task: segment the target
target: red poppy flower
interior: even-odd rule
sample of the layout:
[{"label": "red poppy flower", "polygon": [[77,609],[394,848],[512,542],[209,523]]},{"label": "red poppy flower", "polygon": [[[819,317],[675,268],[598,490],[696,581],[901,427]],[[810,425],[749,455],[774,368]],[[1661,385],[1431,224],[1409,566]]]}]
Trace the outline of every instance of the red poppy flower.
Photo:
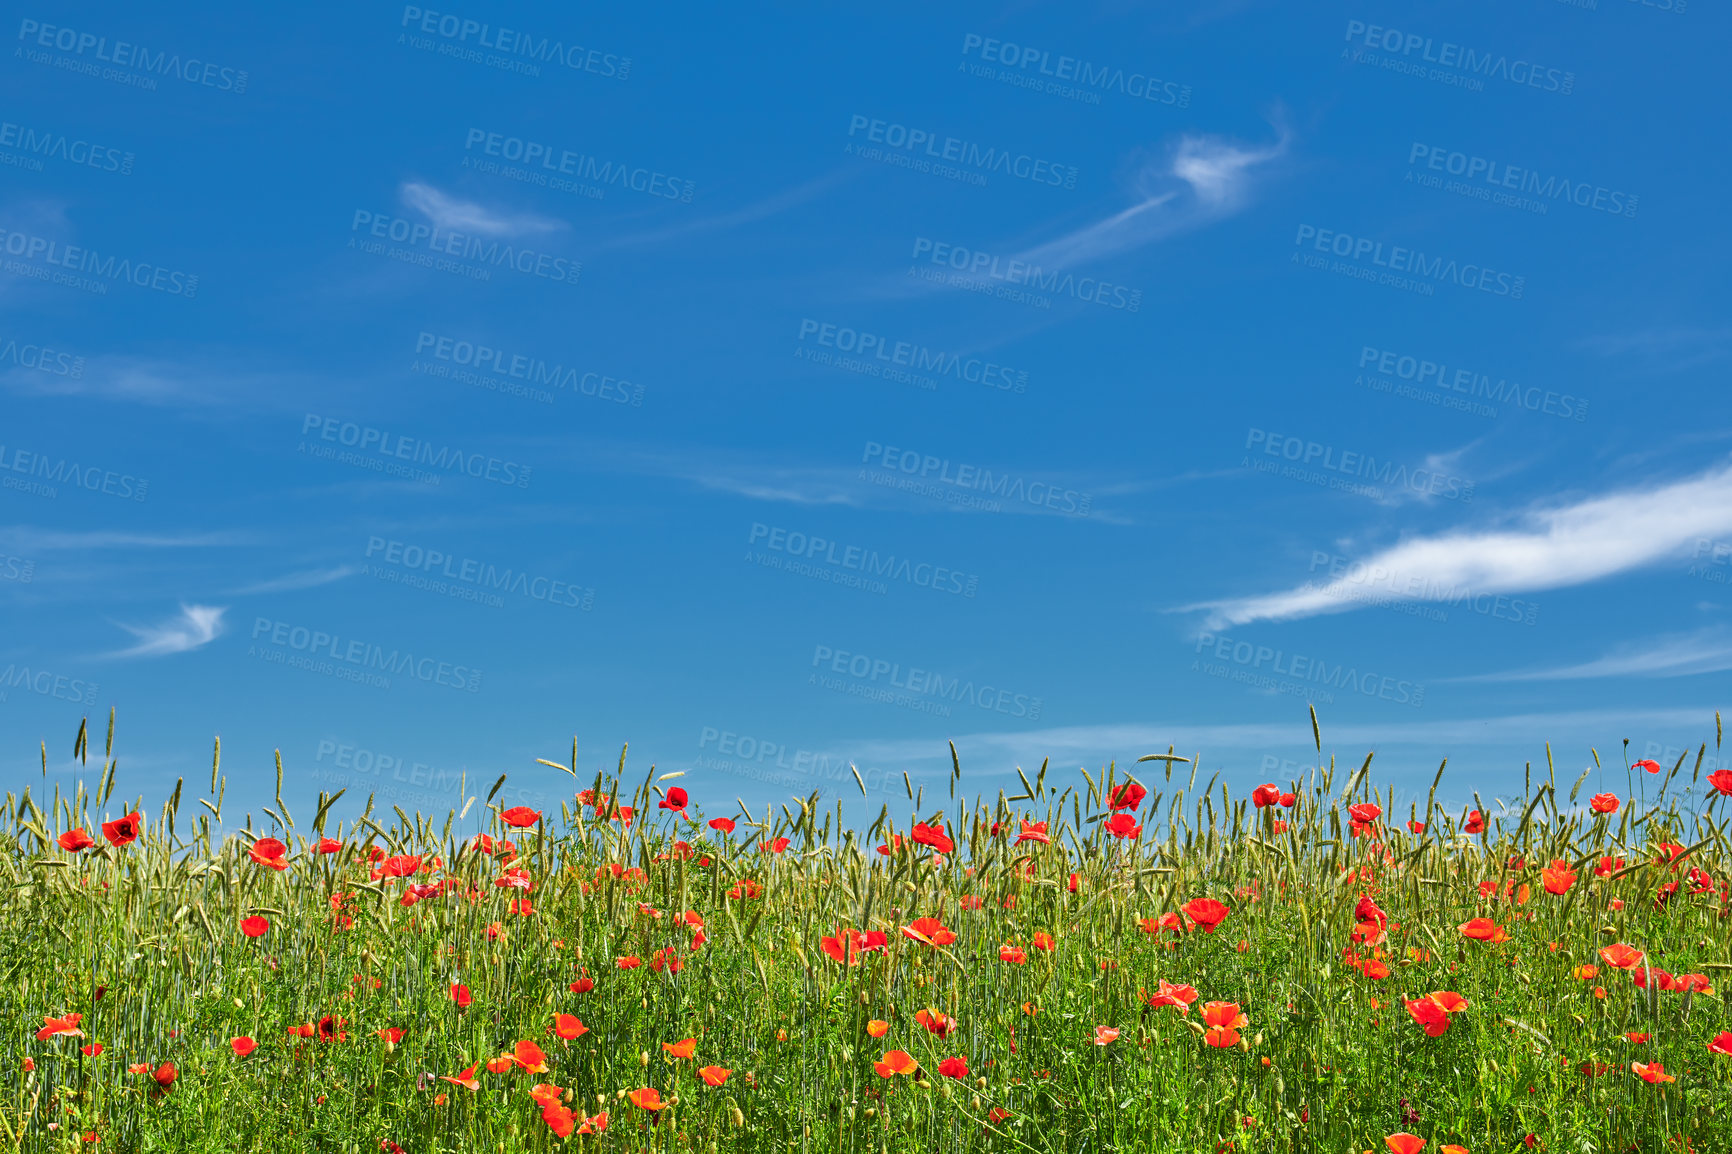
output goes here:
[{"label": "red poppy flower", "polygon": [[1122,839],[1134,839],[1140,836],[1142,825],[1136,822],[1131,813],[1118,813],[1107,819],[1103,824],[1108,833],[1114,837]]},{"label": "red poppy flower", "polygon": [[1284,808],[1292,808],[1296,803],[1297,798],[1295,793],[1291,792],[1283,792],[1280,796],[1278,804]]},{"label": "red poppy flower", "polygon": [[630,1101],[641,1109],[653,1112],[663,1110],[667,1104],[661,1101],[658,1089],[653,1088],[642,1088],[630,1092],[628,1096]]},{"label": "red poppy flower", "polygon": [[1363,923],[1374,923],[1379,926],[1387,924],[1388,919],[1386,915],[1369,895],[1363,895],[1356,904],[1354,911],[1355,921]]},{"label": "red poppy flower", "polygon": [[1463,828],[1465,833],[1476,835],[1483,833],[1486,827],[1483,816],[1479,810],[1471,810]]},{"label": "red poppy flower", "polygon": [[937,918],[923,917],[902,928],[903,935],[919,943],[935,947],[951,944],[957,940],[956,935]]},{"label": "red poppy flower", "polygon": [[1590,800],[1590,808],[1594,813],[1605,814],[1615,813],[1619,807],[1621,800],[1613,793],[1597,793]]},{"label": "red poppy flower", "polygon": [[179,1075],[175,1066],[170,1062],[164,1062],[153,1072],[152,1076],[158,1086],[164,1089],[170,1088]]},{"label": "red poppy flower", "polygon": [[1448,1014],[1437,1002],[1429,997],[1405,1001],[1406,1008],[1416,1023],[1420,1025],[1428,1036],[1435,1037],[1441,1036],[1449,1026]]},{"label": "red poppy flower", "polygon": [[392,1027],[377,1029],[376,1034],[390,1044],[395,1045],[401,1041],[406,1032],[404,1028]]},{"label": "red poppy flower", "polygon": [[1186,903],[1181,909],[1193,922],[1206,933],[1212,933],[1215,928],[1222,923],[1231,911],[1222,903],[1213,899],[1199,898]]},{"label": "red poppy flower", "polygon": [[505,1052],[486,1062],[486,1067],[489,1072],[495,1074],[508,1072],[515,1065],[515,1061],[511,1053]]},{"label": "red poppy flower", "polygon": [[569,989],[574,993],[586,993],[594,988],[594,981],[586,975],[571,983]]},{"label": "red poppy flower", "polygon": [[1019,965],[1026,964],[1026,952],[1020,948],[1007,943],[1000,946],[999,957],[1002,962]]},{"label": "red poppy flower", "polygon": [[1723,769],[1710,773],[1707,779],[1708,783],[1720,794],[1727,796],[1732,796],[1732,771]]},{"label": "red poppy flower", "polygon": [[677,1059],[690,1059],[695,1051],[696,1038],[688,1038],[678,1042],[662,1044],[662,1049]]},{"label": "red poppy flower", "polygon": [[932,1033],[940,1037],[947,1037],[959,1027],[956,1019],[936,1009],[924,1007],[915,1014],[915,1021]]},{"label": "red poppy flower", "polygon": [[1623,943],[1616,943],[1599,950],[1600,956],[1605,963],[1614,968],[1630,970],[1635,968],[1643,962],[1645,956],[1643,952]]},{"label": "red poppy flower", "polygon": [[760,842],[759,847],[761,852],[776,854],[781,854],[788,848],[791,843],[790,839],[786,837],[779,837],[771,841]]},{"label": "red poppy flower", "polygon": [[142,833],[142,815],[137,811],[114,821],[104,822],[102,828],[105,838],[116,847],[124,846],[136,840]]},{"label": "red poppy flower", "polygon": [[1349,806],[1348,812],[1353,821],[1365,824],[1373,822],[1383,814],[1381,807],[1372,803],[1359,803]]},{"label": "red poppy flower", "polygon": [[286,870],[288,866],[286,858],[287,848],[283,842],[273,837],[266,837],[256,840],[248,851],[248,856],[252,861],[278,871]]},{"label": "red poppy flower", "polygon": [[563,1013],[556,1013],[554,1021],[554,1031],[557,1036],[566,1040],[574,1040],[588,1032],[588,1028],[576,1016]]},{"label": "red poppy flower", "polygon": [[500,811],[499,817],[506,825],[516,828],[527,828],[533,826],[541,819],[541,813],[527,806],[516,806]]},{"label": "red poppy flower", "polygon": [[1391,1154],[1418,1154],[1426,1146],[1426,1140],[1405,1132],[1399,1132],[1385,1137],[1384,1141]]},{"label": "red poppy flower", "polygon": [[[606,1131],[609,1119],[609,1114],[606,1110],[585,1119],[576,1132],[580,1134],[602,1133]],[[544,1111],[544,1120],[546,1117],[546,1111]]]},{"label": "red poppy flower", "polygon": [[854,930],[844,927],[838,927],[834,936],[821,937],[820,948],[823,953],[837,963],[846,966],[858,965],[861,951],[861,936]]},{"label": "red poppy flower", "polygon": [[1256,787],[1252,793],[1252,799],[1255,807],[1260,809],[1273,805],[1278,805],[1282,792],[1277,785],[1270,783]]},{"label": "red poppy flower", "polygon": [[91,1057],[100,1056],[104,1048],[101,1043],[91,1043],[91,1044],[81,1047],[81,1051],[87,1056]]},{"label": "red poppy flower", "polygon": [[911,835],[915,843],[928,846],[943,854],[954,852],[955,844],[945,831],[942,825],[930,825],[916,823],[913,827]]},{"label": "red poppy flower", "polygon": [[943,1076],[955,1079],[965,1079],[969,1073],[966,1059],[962,1057],[952,1057],[941,1060],[938,1065],[938,1072]]},{"label": "red poppy flower", "polygon": [[340,852],[344,846],[340,840],[321,836],[312,848],[317,854],[332,854]]},{"label": "red poppy flower", "polygon": [[1732,1055],[1732,1031],[1723,1031],[1706,1044],[1708,1051],[1718,1054]]},{"label": "red poppy flower", "polygon": [[1127,781],[1112,791],[1109,798],[1109,808],[1113,810],[1133,810],[1140,806],[1146,795],[1147,791],[1142,785],[1134,781]]},{"label": "red poppy flower", "polygon": [[1543,888],[1549,893],[1555,895],[1564,895],[1577,879],[1577,874],[1571,869],[1566,861],[1556,860],[1542,871]]},{"label": "red poppy flower", "polygon": [[80,828],[67,831],[59,835],[57,839],[58,843],[63,850],[73,853],[77,853],[89,848],[95,844],[94,840],[86,830]]},{"label": "red poppy flower", "polygon": [[1049,933],[1042,931],[1038,931],[1031,937],[1031,944],[1037,949],[1050,952],[1056,948],[1056,943]]},{"label": "red poppy flower", "polygon": [[1635,762],[1632,767],[1645,770],[1651,774],[1657,774],[1661,772],[1661,767],[1658,762],[1651,759],[1643,759]]},{"label": "red poppy flower", "polygon": [[260,915],[254,915],[242,920],[239,924],[244,935],[250,938],[256,938],[264,935],[268,930],[270,926],[268,919]]},{"label": "red poppy flower", "polygon": [[1016,840],[1016,845],[1031,841],[1041,844],[1050,844],[1050,837],[1047,822],[1030,822],[1022,819],[1019,834]]},{"label": "red poppy flower", "polygon": [[45,1015],[45,1024],[35,1035],[37,1041],[44,1041],[51,1037],[62,1034],[80,1037],[85,1036],[79,1027],[82,1017],[81,1013],[72,1013],[59,1018]]},{"label": "red poppy flower", "polygon": [[1195,988],[1186,984],[1172,984],[1161,979],[1157,993],[1150,995],[1145,993],[1145,999],[1151,1007],[1171,1006],[1183,1014],[1188,1014],[1190,1005],[1196,1002],[1199,995]]},{"label": "red poppy flower", "polygon": [[1248,1019],[1236,1003],[1224,1002],[1212,1002],[1204,1004],[1203,1021],[1206,1029],[1205,1040],[1211,1047],[1226,1048],[1237,1044],[1240,1039],[1239,1030],[1248,1024]]},{"label": "red poppy flower", "polygon": [[466,985],[460,984],[453,984],[450,988],[451,998],[459,1008],[467,1008],[472,1002],[472,996]]},{"label": "red poppy flower", "polygon": [[250,1054],[256,1047],[256,1042],[251,1036],[242,1036],[231,1039],[230,1046],[236,1058],[243,1058]]},{"label": "red poppy flower", "polygon": [[522,1040],[516,1043],[512,1054],[513,1062],[526,1072],[533,1073],[544,1073],[547,1069],[545,1054],[533,1040]]},{"label": "red poppy flower", "polygon": [[698,1069],[697,1073],[708,1086],[715,1087],[723,1085],[731,1073],[731,1069],[713,1065],[708,1065]]},{"label": "red poppy flower", "polygon": [[1463,936],[1471,939],[1492,942],[1508,941],[1508,934],[1492,918],[1476,917],[1458,927]]},{"label": "red poppy flower", "polygon": [[726,817],[713,819],[707,823],[710,828],[721,832],[725,835],[731,834],[736,827],[736,820]]},{"label": "red poppy flower", "polygon": [[634,969],[640,967],[642,963],[640,958],[634,955],[616,958],[616,967],[623,970]]},{"label": "red poppy flower", "polygon": [[1120,1035],[1119,1029],[1098,1024],[1095,1028],[1094,1044],[1098,1046],[1106,1046],[1117,1040]]},{"label": "red poppy flower", "polygon": [[1412,834],[1419,835],[1424,833],[1426,825],[1423,821],[1411,820],[1407,822],[1407,827]]},{"label": "red poppy flower", "polygon": [[688,794],[682,787],[670,787],[659,804],[657,808],[683,812],[688,804]]},{"label": "red poppy flower", "polygon": [[893,1050],[884,1054],[882,1060],[874,1062],[874,1069],[879,1076],[886,1079],[899,1075],[908,1075],[918,1069],[918,1063],[904,1050]]},{"label": "red poppy flower", "polygon": [[1631,1069],[1646,1082],[1652,1084],[1677,1081],[1674,1076],[1666,1074],[1663,1064],[1657,1062],[1647,1064],[1636,1062],[1631,1064]]},{"label": "red poppy flower", "polygon": [[475,1063],[455,1076],[440,1075],[440,1080],[474,1091],[478,1090],[480,1084],[475,1075],[480,1063]]}]

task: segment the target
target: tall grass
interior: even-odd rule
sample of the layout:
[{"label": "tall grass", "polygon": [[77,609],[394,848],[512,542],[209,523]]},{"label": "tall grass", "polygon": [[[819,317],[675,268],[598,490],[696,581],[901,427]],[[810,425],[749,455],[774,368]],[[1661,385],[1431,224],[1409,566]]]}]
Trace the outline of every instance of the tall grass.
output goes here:
[{"label": "tall grass", "polygon": [[[515,829],[478,789],[458,813],[335,816],[341,795],[319,795],[297,825],[278,763],[274,804],[225,823],[219,746],[206,797],[119,802],[111,715],[96,788],[8,795],[1,820],[0,1007],[4,1009],[0,1142],[19,1149],[195,1151],[777,1150],[1328,1151],[1439,1149],[1732,1152],[1732,1055],[1710,1048],[1732,1025],[1732,856],[1717,807],[1732,775],[1701,773],[1707,748],[1654,774],[1621,760],[1569,782],[1527,770],[1522,795],[1443,810],[1437,781],[1402,813],[1364,765],[1322,764],[1306,778],[1246,799],[1171,750],[1056,787],[1043,766],[1010,796],[964,800],[958,763],[941,800],[910,789],[908,813],[883,813],[863,837],[816,795],[756,814],[676,775],[615,775],[574,784],[571,802]],[[115,847],[99,827],[134,811],[145,813],[143,836]],[[1164,982],[1195,989],[1195,1003],[1150,1004]],[[250,854],[267,837],[288,847],[281,871]],[[928,916],[943,923],[934,946],[903,931]],[[95,847],[68,853],[57,839],[73,828],[92,833]],[[660,805],[684,783],[694,792],[685,816]],[[1616,793],[1616,813],[1593,813],[1584,793]],[[561,1013],[587,1028],[570,1041],[552,1030]],[[1025,822],[1045,822],[1050,843],[1019,839]],[[1128,782],[1148,794],[1113,818]],[[80,1033],[36,1033],[72,1013]],[[663,1046],[695,1039],[689,1059]]]}]

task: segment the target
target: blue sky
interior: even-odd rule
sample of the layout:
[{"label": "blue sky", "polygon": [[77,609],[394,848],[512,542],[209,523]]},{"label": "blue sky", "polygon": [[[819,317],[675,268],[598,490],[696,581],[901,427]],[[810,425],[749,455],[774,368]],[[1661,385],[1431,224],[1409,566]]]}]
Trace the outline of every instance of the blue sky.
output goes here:
[{"label": "blue sky", "polygon": [[1725,283],[1724,16],[1711,6],[1529,0],[1517,5],[879,5],[868,11],[573,10],[564,5],[310,6],[270,13],[219,6],[54,5],[15,11],[0,128],[0,616],[0,775],[11,790],[39,782],[38,741],[63,786],[78,718],[118,708],[123,793],[159,801],[179,775],[200,782],[220,733],[235,802],[268,800],[279,748],[290,799],[344,786],[427,811],[455,803],[459,773],[555,806],[571,783],[536,757],[653,764],[714,809],[816,790],[859,806],[848,762],[900,813],[903,775],[942,786],[954,740],[970,787],[990,793],[1050,757],[1057,772],[1179,747],[1240,792],[1315,764],[1306,705],[1321,715],[1325,751],[1421,792],[1445,756],[1450,802],[1512,790],[1550,744],[1560,779],[1631,754],[1669,757],[1709,741],[1732,656],[1732,429],[1722,387],[1732,346]]}]

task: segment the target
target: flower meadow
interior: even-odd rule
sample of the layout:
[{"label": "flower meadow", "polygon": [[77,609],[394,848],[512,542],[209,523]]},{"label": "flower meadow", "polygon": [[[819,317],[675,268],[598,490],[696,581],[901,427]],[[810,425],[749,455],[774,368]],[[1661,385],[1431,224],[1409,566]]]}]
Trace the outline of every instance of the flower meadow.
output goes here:
[{"label": "flower meadow", "polygon": [[[908,807],[859,830],[816,794],[761,812],[653,770],[576,781],[560,813],[491,804],[505,779],[436,818],[331,795],[293,801],[278,758],[274,804],[237,820],[224,816],[220,742],[205,797],[118,801],[112,714],[94,788],[6,795],[1,930],[0,1143],[19,1151],[722,1151],[1473,1151],[1732,1151],[1732,859],[1725,829],[1732,771],[1702,771],[1709,745],[1671,765],[1614,758],[1560,781],[1551,756],[1510,776],[1522,793],[1445,808],[1442,767],[1423,798],[1377,790],[1372,763],[1336,766],[1311,715],[1319,766],[1300,780],[1262,783],[1243,798],[1172,750],[1057,781],[1016,769],[1014,792],[967,800],[955,754],[945,797],[908,785]],[[74,756],[90,765],[90,736],[81,727]]]}]

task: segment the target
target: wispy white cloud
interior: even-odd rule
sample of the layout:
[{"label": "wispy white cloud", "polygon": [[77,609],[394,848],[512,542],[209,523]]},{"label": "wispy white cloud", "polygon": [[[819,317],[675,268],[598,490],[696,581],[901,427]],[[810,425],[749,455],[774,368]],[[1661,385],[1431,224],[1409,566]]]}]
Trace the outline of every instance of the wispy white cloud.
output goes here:
[{"label": "wispy white cloud", "polygon": [[1262,595],[1208,601],[1186,606],[1183,610],[1208,610],[1210,628],[1267,620],[1282,621],[1350,610],[1381,596],[1411,600],[1451,600],[1465,590],[1495,594],[1571,587],[1627,573],[1672,557],[1682,557],[1702,539],[1732,533],[1732,465],[1722,465],[1697,476],[1664,484],[1628,488],[1600,496],[1534,507],[1494,525],[1411,539],[1364,558],[1351,576]]},{"label": "wispy white cloud", "polygon": [[171,534],[158,534],[102,530],[90,531],[51,530],[20,525],[16,526],[0,526],[0,541],[12,548],[37,552],[95,550],[200,548],[253,543],[249,535],[228,532]]},{"label": "wispy white cloud", "polygon": [[1286,153],[1291,136],[1283,127],[1275,144],[1251,146],[1210,136],[1184,136],[1165,156],[1144,162],[1134,181],[1136,201],[1111,215],[1021,253],[1017,258],[1032,265],[1068,267],[1119,255],[1180,232],[1189,231],[1238,212],[1249,203],[1261,173]]},{"label": "wispy white cloud", "polygon": [[438,227],[452,231],[502,237],[531,235],[560,230],[566,227],[563,222],[529,213],[512,213],[493,209],[475,202],[460,200],[425,182],[409,181],[401,185],[400,196],[406,206],[423,214]]},{"label": "wispy white cloud", "polygon": [[1617,646],[1601,657],[1581,663],[1524,670],[1503,671],[1443,680],[1463,682],[1508,682],[1587,679],[1620,676],[1651,677],[1675,677],[1732,670],[1732,632],[1717,628],[1664,636],[1653,640]]},{"label": "wispy white cloud", "polygon": [[658,243],[694,234],[729,230],[776,216],[800,206],[857,177],[862,170],[857,168],[839,168],[824,175],[735,209],[638,233],[620,233],[597,239],[592,248],[602,250]]},{"label": "wispy white cloud", "polygon": [[238,588],[232,591],[232,595],[250,595],[294,591],[317,587],[341,580],[359,571],[356,565],[338,565],[330,568],[298,571]]},{"label": "wispy white cloud", "polygon": [[222,634],[225,628],[223,618],[227,607],[218,607],[182,604],[178,615],[155,625],[137,626],[119,623],[120,627],[133,635],[138,642],[132,647],[106,655],[112,658],[124,658],[162,656],[186,652],[203,646]]}]

